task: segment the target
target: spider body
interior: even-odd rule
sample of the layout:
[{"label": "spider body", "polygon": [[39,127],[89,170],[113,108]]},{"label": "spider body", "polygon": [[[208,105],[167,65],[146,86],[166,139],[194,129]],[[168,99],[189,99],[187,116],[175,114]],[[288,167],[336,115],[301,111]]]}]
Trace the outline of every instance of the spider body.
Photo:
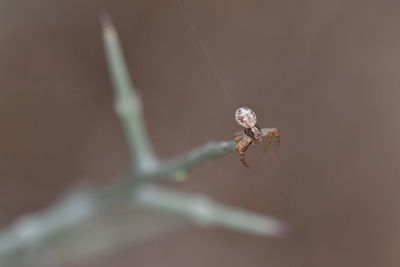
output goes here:
[{"label": "spider body", "polygon": [[272,142],[274,137],[277,145],[275,151],[276,151],[280,143],[280,131],[276,128],[259,128],[257,124],[257,120],[255,112],[246,107],[242,107],[237,109],[235,113],[235,118],[239,125],[244,129],[243,131],[234,133],[234,138],[237,143],[235,149],[238,151],[241,162],[247,167],[249,167],[245,160],[244,155],[245,152],[251,144],[262,141],[262,137],[267,137],[267,145],[265,151]]}]

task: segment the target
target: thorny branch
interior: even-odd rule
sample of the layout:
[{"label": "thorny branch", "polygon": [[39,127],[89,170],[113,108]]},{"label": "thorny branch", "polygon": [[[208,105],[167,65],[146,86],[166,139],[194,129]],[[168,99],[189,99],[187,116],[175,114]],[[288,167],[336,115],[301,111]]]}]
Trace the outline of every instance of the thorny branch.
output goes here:
[{"label": "thorny branch", "polygon": [[153,185],[149,182],[165,179],[173,178],[178,174],[209,160],[224,156],[234,151],[234,141],[209,143],[174,159],[161,161],[155,156],[144,125],[141,110],[141,103],[131,83],[116,32],[108,16],[101,17],[106,56],[115,94],[115,109],[121,120],[133,160],[132,170],[121,180],[105,188],[95,189],[82,188],[73,190],[54,205],[40,212],[23,216],[9,227],[0,232],[0,266],[57,266],[108,251],[122,244],[136,242],[182,226],[185,217],[202,226],[221,226],[250,233],[267,236],[283,236],[286,229],[282,223],[271,217],[215,203],[208,196],[181,192]]}]

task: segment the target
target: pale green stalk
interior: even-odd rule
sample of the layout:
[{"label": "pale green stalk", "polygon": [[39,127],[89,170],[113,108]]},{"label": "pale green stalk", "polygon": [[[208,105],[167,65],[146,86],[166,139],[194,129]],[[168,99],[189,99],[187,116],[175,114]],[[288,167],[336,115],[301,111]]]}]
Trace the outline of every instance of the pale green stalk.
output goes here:
[{"label": "pale green stalk", "polygon": [[127,67],[118,38],[116,31],[112,24],[110,18],[104,14],[101,18],[105,51],[109,71],[113,86],[114,94],[114,103],[115,109],[121,120],[132,157],[134,161],[134,168],[137,173],[144,173],[155,168],[158,162],[154,155],[152,147],[147,134],[143,119],[141,102],[133,85],[130,79]]},{"label": "pale green stalk", "polygon": [[107,61],[113,85],[115,100],[115,109],[122,123],[133,161],[132,170],[120,181],[101,189],[75,190],[47,209],[33,214],[24,215],[7,228],[0,232],[0,266],[59,266],[91,256],[101,254],[126,243],[139,241],[181,226],[185,218],[201,226],[220,226],[263,236],[283,236],[286,229],[282,223],[271,217],[216,203],[207,196],[182,192],[153,185],[149,181],[175,178],[187,170],[204,162],[224,156],[234,151],[234,141],[212,142],[173,159],[160,161],[155,157],[144,125],[140,100],[131,83],[116,32],[107,16],[103,16],[101,20]]}]

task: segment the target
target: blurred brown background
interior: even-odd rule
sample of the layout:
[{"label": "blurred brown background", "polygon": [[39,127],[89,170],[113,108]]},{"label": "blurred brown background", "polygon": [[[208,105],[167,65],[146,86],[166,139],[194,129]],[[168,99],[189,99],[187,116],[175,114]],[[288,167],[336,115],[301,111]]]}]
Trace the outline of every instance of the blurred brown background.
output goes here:
[{"label": "blurred brown background", "polygon": [[4,227],[19,215],[46,207],[68,188],[81,181],[99,184],[110,182],[128,166],[128,153],[118,120],[112,111],[112,93],[103,56],[98,14],[105,11],[110,13],[119,32],[131,72],[143,98],[148,129],[158,155],[165,157],[176,155],[211,140],[227,140],[238,127],[232,118],[236,106],[248,106],[255,109],[262,127],[276,126],[282,130],[282,145],[278,155],[262,154],[259,146],[251,149],[247,155],[251,170],[242,166],[235,154],[196,168],[187,183],[169,183],[173,187],[188,191],[205,193],[224,203],[275,216],[287,222],[293,229],[292,237],[284,240],[264,238],[221,229],[204,229],[194,226],[118,250],[75,266],[83,267],[104,266],[342,266],[400,266],[400,213],[396,207],[400,199],[399,191],[400,127],[398,120],[400,90],[400,1],[316,1],[203,1],[181,0],[235,101],[234,106],[223,90],[175,1],[155,1],[5,0],[0,2],[0,149],[0,225]]}]

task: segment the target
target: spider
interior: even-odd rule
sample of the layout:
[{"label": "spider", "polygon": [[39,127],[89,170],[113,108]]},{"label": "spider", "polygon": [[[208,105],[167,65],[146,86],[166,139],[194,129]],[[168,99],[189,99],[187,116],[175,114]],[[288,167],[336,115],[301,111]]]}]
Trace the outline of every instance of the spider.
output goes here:
[{"label": "spider", "polygon": [[276,141],[276,147],[274,152],[276,152],[280,144],[280,131],[276,128],[266,128],[260,129],[257,125],[256,113],[249,108],[245,107],[241,107],[236,110],[235,114],[235,118],[238,124],[244,128],[244,131],[234,133],[234,138],[237,143],[235,147],[236,151],[239,153],[239,157],[241,161],[247,168],[251,167],[245,162],[244,154],[248,147],[255,142],[261,142],[263,137],[267,137],[267,144],[264,151],[266,151],[272,142],[274,137]]}]

